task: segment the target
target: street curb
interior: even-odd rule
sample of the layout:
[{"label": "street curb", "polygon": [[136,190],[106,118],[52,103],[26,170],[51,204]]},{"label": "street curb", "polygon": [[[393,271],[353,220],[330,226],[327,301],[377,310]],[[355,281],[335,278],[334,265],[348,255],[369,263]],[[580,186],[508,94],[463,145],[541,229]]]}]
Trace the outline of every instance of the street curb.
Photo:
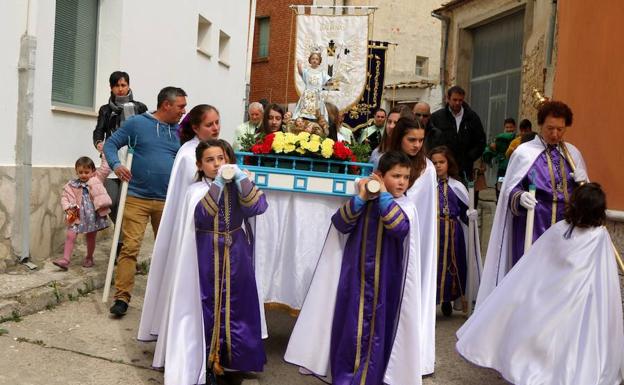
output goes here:
[{"label": "street curb", "polygon": [[[44,310],[53,308],[64,302],[74,300],[96,290],[103,288],[106,276],[106,261],[100,260],[93,269],[76,268],[72,267],[59,279],[48,279],[43,284],[27,287],[22,290],[14,292],[7,296],[0,294],[0,322],[19,320],[22,317]],[[141,259],[137,263],[149,265],[150,259]],[[45,274],[43,267],[41,271],[36,271],[28,274]],[[51,264],[51,260],[47,260],[44,265]]]}]

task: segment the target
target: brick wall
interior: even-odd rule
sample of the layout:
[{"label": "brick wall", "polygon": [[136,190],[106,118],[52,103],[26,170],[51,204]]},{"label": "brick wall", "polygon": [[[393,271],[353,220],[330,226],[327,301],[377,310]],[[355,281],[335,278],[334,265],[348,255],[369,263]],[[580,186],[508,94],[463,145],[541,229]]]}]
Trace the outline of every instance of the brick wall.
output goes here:
[{"label": "brick wall", "polygon": [[[251,72],[251,78],[250,101],[256,101],[265,98],[271,102],[283,104],[294,103],[299,99],[295,88],[294,79],[295,60],[294,62],[296,21],[293,11],[288,7],[293,1],[279,0],[257,0],[256,23],[254,30],[254,48]],[[263,17],[270,17],[269,52],[268,58],[259,58],[257,49],[260,31],[257,20]],[[300,5],[311,5],[313,0],[303,0],[296,3]]]}]

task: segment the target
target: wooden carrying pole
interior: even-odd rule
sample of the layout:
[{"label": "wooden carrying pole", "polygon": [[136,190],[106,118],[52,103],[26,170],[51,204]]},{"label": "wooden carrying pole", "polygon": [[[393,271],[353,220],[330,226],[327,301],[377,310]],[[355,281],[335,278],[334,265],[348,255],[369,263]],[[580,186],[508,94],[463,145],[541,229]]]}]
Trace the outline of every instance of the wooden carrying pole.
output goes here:
[{"label": "wooden carrying pole", "polygon": [[[125,205],[129,184],[127,181],[123,181],[120,194],[120,197],[114,230],[114,234],[110,251],[107,272],[104,284],[103,296],[102,297],[102,302],[106,303],[110,292],[111,282],[113,272],[115,263],[118,240],[119,240]],[[134,149],[128,144],[128,152],[125,167],[131,170]]]}]

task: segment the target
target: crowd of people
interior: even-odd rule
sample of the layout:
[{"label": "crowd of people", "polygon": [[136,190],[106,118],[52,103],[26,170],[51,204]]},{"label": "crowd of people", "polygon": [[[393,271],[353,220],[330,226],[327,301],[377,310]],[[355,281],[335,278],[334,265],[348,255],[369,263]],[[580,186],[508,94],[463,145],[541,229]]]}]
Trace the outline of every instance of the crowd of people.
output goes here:
[{"label": "crowd of people", "polygon": [[[186,114],[186,91],[167,86],[159,92],[154,112],[133,98],[128,73],[117,71],[110,76],[110,102],[101,108],[92,141],[101,156],[100,168],[86,156],[75,161],[76,177],[64,187],[62,206],[67,215],[67,234],[64,255],[53,264],[67,271],[77,233],[87,234],[87,254],[82,266],[92,268],[96,233],[108,225],[107,216],[122,228],[114,280],[115,289],[110,314],[122,318],[132,297],[138,252],[149,221],[156,237],[138,335],[140,341],[157,341],[152,366],[164,368],[165,384],[220,384],[234,371],[261,372],[266,362],[262,339],[268,337],[261,291],[254,274],[254,235],[248,219],[264,213],[272,200],[255,185],[250,173],[237,166],[235,149],[240,149],[275,131],[310,132],[348,143],[369,144],[374,172],[356,180],[356,194],[335,210],[319,260],[285,354],[285,360],[336,385],[421,384],[421,378],[435,371],[435,328],[437,304],[445,317],[458,310],[470,318],[458,332],[457,350],[468,361],[498,370],[508,381],[519,384],[616,384],[622,380],[624,338],[620,292],[614,250],[605,227],[606,196],[598,184],[590,182],[581,152],[563,139],[574,118],[571,109],[561,101],[546,101],[539,106],[536,134],[524,119],[517,134],[514,119],[504,120],[505,130],[488,145],[480,118],[465,101],[465,91],[457,85],[448,89],[446,106],[432,113],[427,103],[376,110],[369,125],[355,132],[344,126],[337,107],[318,98],[319,88],[329,80],[318,68],[320,55],[311,54],[308,69],[298,68],[309,88],[292,115],[277,104],[250,103],[247,120],[238,127],[233,145],[220,138],[219,109],[207,104],[196,105]],[[467,186],[479,176],[474,164],[495,159],[502,182],[486,256],[483,265],[477,235],[478,207]],[[122,218],[116,218],[121,182],[129,183]],[[134,155],[131,169],[123,163],[127,151]]]}]

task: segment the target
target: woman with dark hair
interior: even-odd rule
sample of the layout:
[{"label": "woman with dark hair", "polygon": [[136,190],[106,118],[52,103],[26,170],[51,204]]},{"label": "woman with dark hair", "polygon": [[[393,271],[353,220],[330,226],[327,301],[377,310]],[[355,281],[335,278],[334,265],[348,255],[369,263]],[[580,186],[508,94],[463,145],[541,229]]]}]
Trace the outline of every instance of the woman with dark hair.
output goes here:
[{"label": "woman with dark hair", "polygon": [[264,113],[262,125],[259,127],[260,133],[265,135],[282,130],[282,123],[284,116],[284,109],[279,105],[274,103],[270,104],[265,108]]},{"label": "woman with dark hair", "polygon": [[[585,163],[579,149],[563,140],[565,132],[572,123],[573,113],[565,103],[558,101],[546,101],[539,107],[538,115],[539,134],[532,140],[521,145],[514,151],[509,161],[503,183],[501,187],[486,256],[482,282],[479,290],[478,303],[482,302],[504,276],[521,258],[525,251],[525,238],[530,237],[533,243],[551,226],[564,217],[564,209],[575,187],[588,180]],[[534,210],[534,221],[532,234],[526,234],[526,220],[528,210]],[[535,195],[529,192],[531,187],[535,188]]]},{"label": "woman with dark hair", "polygon": [[198,140],[194,144],[195,148],[200,141],[218,138],[220,131],[220,116],[218,110],[213,106],[206,104],[199,104],[192,109],[180,122],[179,131],[180,144],[183,145],[194,138]]},{"label": "woman with dark hair", "polygon": [[[449,148],[445,146],[438,146],[431,150],[428,155],[435,168],[438,180],[438,263],[436,303],[441,303],[442,314],[449,317],[454,309],[467,313],[470,309],[469,304],[476,299],[481,268],[481,262],[478,242],[475,242],[474,259],[469,259],[468,246],[469,231],[468,222],[477,220],[477,211],[469,208],[468,202],[469,194],[465,187],[459,180],[459,170]],[[476,232],[471,236],[478,236]],[[453,300],[454,306],[450,305]]]},{"label": "woman with dark hair", "polygon": [[[201,104],[194,107],[181,121],[179,132],[181,146],[174,161],[169,181],[165,203],[158,233],[155,240],[146,292],[138,335],[140,340],[154,340],[159,333],[163,314],[169,304],[171,281],[171,267],[176,261],[179,238],[176,229],[182,211],[181,206],[188,187],[192,184],[197,171],[195,151],[199,143],[206,140],[217,140],[220,130],[220,124],[219,111],[213,106],[206,104]],[[155,363],[159,362],[158,353],[154,358]]]},{"label": "woman with dark hair", "polygon": [[422,125],[419,120],[415,120],[407,117],[404,117],[399,119],[392,133],[389,150],[401,151],[407,154],[412,163],[410,179],[410,187],[418,177],[419,177],[426,167],[427,160],[423,144],[425,129]]},{"label": "woman with dark hair", "polygon": [[565,211],[565,218],[547,229],[481,305],[476,307],[475,312],[457,333],[457,351],[470,362],[499,371],[507,381],[518,385],[539,384],[573,385],[578,384],[610,385],[621,383],[624,366],[624,334],[621,297],[615,250],[608,232],[604,226],[606,203],[605,194],[597,183],[587,183],[576,188]]},{"label": "woman with dark hair", "polygon": [[[109,76],[110,94],[108,103],[101,106],[98,112],[98,117],[96,125],[93,131],[93,144],[100,154],[102,153],[104,142],[108,138],[128,119],[135,115],[139,115],[147,111],[146,105],[138,101],[134,100],[133,93],[130,87],[130,79],[128,73],[121,71],[115,71]],[[108,217],[116,224],[116,218],[120,196],[121,181],[113,171],[104,182],[104,186],[112,200],[111,210]],[[127,147],[123,147],[118,151],[119,159],[126,160]],[[120,242],[117,249],[118,254],[121,249],[121,242],[123,241],[120,236]]]},{"label": "woman with dark hair", "polygon": [[413,117],[413,115],[405,105],[398,105],[390,110],[387,116],[385,126],[381,136],[380,143],[372,152],[368,162],[373,163],[375,170],[381,156],[390,149],[392,132],[399,119],[403,117]]},{"label": "woman with dark hair", "polygon": [[421,334],[422,338],[422,375],[433,374],[435,357],[436,278],[437,258],[437,227],[431,225],[437,222],[437,187],[436,172],[432,162],[426,158],[424,145],[425,130],[420,121],[408,116],[412,113],[407,109],[407,117],[401,117],[392,131],[388,151],[401,151],[408,155],[412,165],[410,175],[410,186],[405,195],[416,206],[420,231],[421,289],[422,300],[421,304],[422,326]]}]

